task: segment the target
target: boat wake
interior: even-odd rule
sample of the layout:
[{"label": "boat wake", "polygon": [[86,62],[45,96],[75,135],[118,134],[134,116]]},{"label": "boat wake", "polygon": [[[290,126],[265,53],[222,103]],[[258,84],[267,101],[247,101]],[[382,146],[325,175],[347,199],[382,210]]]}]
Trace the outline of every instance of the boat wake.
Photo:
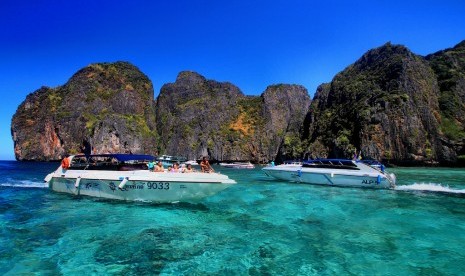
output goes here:
[{"label": "boat wake", "polygon": [[444,186],[440,184],[434,183],[414,183],[416,184],[398,186],[394,189],[400,191],[413,191],[428,192],[445,194],[461,196],[465,196],[465,189],[455,189],[451,188],[448,186]]},{"label": "boat wake", "polygon": [[16,180],[8,179],[6,183],[0,183],[0,187],[10,187],[29,188],[48,188],[48,184],[43,182],[32,181],[28,180]]}]

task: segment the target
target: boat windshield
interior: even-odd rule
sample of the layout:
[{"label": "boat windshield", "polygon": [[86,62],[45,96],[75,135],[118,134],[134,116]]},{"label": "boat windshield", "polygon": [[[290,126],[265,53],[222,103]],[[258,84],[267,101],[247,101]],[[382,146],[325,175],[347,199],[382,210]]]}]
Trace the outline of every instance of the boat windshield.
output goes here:
[{"label": "boat windshield", "polygon": [[77,155],[73,157],[70,166],[69,170],[102,170],[119,171],[138,170],[147,169],[147,162],[156,160],[157,158],[153,156],[149,155],[116,154],[102,154],[100,155]]},{"label": "boat windshield", "polygon": [[382,164],[382,163],[376,160],[360,160],[359,162],[363,163],[367,165],[374,166],[381,166]]},{"label": "boat windshield", "polygon": [[359,170],[359,169],[354,161],[346,159],[316,159],[314,160],[309,160],[304,162],[302,166],[302,167],[311,168],[323,168],[338,169],[355,170]]}]

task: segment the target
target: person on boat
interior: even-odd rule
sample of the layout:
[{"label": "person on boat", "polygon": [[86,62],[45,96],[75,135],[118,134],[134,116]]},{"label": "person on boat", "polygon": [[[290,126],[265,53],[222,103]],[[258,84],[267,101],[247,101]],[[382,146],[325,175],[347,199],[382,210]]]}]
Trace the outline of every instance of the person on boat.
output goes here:
[{"label": "person on boat", "polygon": [[161,161],[158,161],[157,165],[155,167],[154,171],[157,172],[164,172],[164,170],[163,165]]},{"label": "person on boat", "polygon": [[357,151],[356,149],[352,160],[356,161],[360,161],[362,158],[362,153],[361,149],[360,151],[357,155]]},{"label": "person on boat", "polygon": [[205,156],[204,156],[200,164],[201,168],[201,170],[202,172],[207,173],[214,172],[214,170],[211,166],[209,162]]},{"label": "person on boat", "polygon": [[191,164],[186,165],[188,166],[182,171],[185,173],[189,173],[194,172],[194,169],[193,169]]},{"label": "person on boat", "polygon": [[168,166],[167,172],[168,171],[169,172],[173,172],[173,170],[172,166]]},{"label": "person on boat", "polygon": [[148,170],[150,171],[154,171],[155,167],[155,162],[153,161],[149,161],[147,164]]},{"label": "person on boat", "polygon": [[88,139],[84,139],[81,147],[80,148],[81,152],[85,155],[87,160],[88,160],[92,152],[92,148],[91,144],[86,140]]},{"label": "person on boat", "polygon": [[173,164],[173,167],[171,171],[172,172],[180,172],[179,164],[176,162]]},{"label": "person on boat", "polygon": [[68,154],[66,154],[61,163],[61,166],[63,170],[67,170],[70,166],[70,158]]}]

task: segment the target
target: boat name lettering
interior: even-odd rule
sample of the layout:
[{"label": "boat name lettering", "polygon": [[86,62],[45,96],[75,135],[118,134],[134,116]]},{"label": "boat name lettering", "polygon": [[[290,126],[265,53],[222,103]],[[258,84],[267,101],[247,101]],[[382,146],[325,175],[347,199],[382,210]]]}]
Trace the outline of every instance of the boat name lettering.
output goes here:
[{"label": "boat name lettering", "polygon": [[99,184],[94,182],[90,182],[85,184],[85,189],[89,189],[96,188],[100,185]]},{"label": "boat name lettering", "polygon": [[362,180],[362,184],[375,184],[376,182],[377,181],[371,180]]},{"label": "boat name lettering", "polygon": [[142,184],[138,185],[134,184],[127,184],[129,185],[125,185],[123,191],[126,191],[130,189],[144,189],[144,185]]},{"label": "boat name lettering", "polygon": [[170,189],[170,183],[168,182],[149,182],[148,184],[147,182],[148,189],[153,189],[166,190]]}]

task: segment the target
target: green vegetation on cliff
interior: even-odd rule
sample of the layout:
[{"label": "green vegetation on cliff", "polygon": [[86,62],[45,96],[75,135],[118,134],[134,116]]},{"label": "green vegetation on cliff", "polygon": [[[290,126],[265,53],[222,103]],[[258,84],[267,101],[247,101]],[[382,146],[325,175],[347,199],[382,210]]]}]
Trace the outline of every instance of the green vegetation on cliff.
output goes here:
[{"label": "green vegetation on cliff", "polygon": [[448,139],[457,141],[465,139],[465,52],[465,40],[454,47],[449,49],[444,50],[428,56],[425,58],[430,61],[431,66],[436,74],[440,90],[439,103],[441,118],[441,129]]}]

